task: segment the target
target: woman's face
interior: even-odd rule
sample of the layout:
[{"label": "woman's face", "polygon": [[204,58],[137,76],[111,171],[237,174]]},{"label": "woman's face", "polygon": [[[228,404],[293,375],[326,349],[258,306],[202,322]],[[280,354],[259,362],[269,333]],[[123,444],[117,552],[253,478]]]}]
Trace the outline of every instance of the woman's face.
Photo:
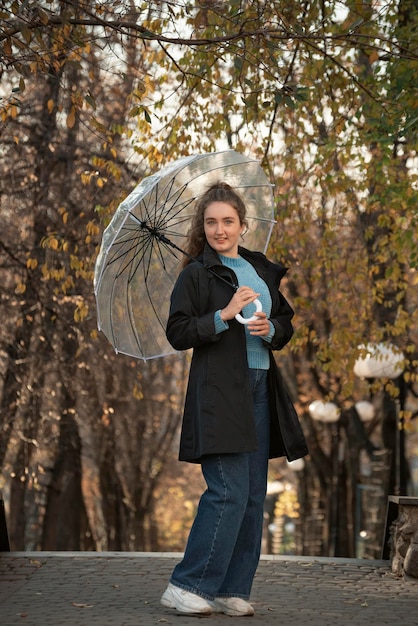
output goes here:
[{"label": "woman's face", "polygon": [[240,236],[243,229],[238,213],[234,207],[227,203],[219,201],[215,201],[208,205],[204,213],[204,230],[207,241],[212,248],[217,252],[225,256],[234,257],[238,257],[238,248]]}]

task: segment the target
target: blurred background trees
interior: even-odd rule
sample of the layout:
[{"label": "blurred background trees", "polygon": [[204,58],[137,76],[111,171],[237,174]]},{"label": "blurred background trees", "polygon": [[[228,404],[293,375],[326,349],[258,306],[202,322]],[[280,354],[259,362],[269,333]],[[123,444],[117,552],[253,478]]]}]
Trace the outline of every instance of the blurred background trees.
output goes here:
[{"label": "blurred background trees", "polygon": [[[117,205],[141,178],[172,159],[190,153],[232,148],[258,157],[275,186],[277,224],[268,255],[291,267],[283,289],[296,310],[294,341],[277,359],[302,419],[311,454],[297,473],[280,460],[272,464],[272,479],[297,487],[296,544],[292,549],[300,553],[379,556],[386,493],[413,488],[406,461],[414,460],[413,435],[416,430],[417,298],[417,150],[418,98],[417,9],[414,0],[390,2],[237,1],[145,2],[129,0],[93,4],[79,0],[33,2],[5,1],[0,9],[1,82],[0,87],[1,210],[0,265],[2,271],[0,355],[0,487],[6,497],[12,549],[48,549],[143,550],[180,549],[201,483],[195,468],[174,463],[188,354],[142,363],[116,354],[97,332],[92,277],[101,234]],[[352,372],[360,344],[390,344],[405,356],[398,377],[360,379]],[[333,403],[338,409],[334,423],[314,419],[309,408],[314,400]],[[373,402],[373,419],[363,423],[354,403],[364,400]],[[292,500],[281,495],[273,500],[289,516]],[[399,424],[410,438],[405,452],[399,445]]]}]

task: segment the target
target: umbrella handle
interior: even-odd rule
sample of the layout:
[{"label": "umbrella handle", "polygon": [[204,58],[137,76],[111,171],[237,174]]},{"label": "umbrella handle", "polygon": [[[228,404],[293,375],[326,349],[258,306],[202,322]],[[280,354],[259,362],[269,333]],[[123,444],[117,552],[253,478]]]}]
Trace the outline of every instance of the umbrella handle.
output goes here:
[{"label": "umbrella handle", "polygon": [[[244,318],[241,314],[237,314],[236,316],[235,314],[235,318],[239,323],[243,324],[247,324],[251,322],[256,320],[258,318],[254,315],[249,318]],[[257,299],[256,299],[252,302],[255,304],[256,308],[256,312],[261,312],[262,310],[262,306],[261,302]]]}]

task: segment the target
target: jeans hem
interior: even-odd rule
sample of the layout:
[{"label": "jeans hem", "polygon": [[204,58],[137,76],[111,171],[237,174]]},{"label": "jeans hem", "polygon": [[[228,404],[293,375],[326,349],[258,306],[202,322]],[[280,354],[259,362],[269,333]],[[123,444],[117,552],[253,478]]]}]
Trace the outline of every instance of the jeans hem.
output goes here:
[{"label": "jeans hem", "polygon": [[224,594],[217,594],[215,599],[220,599],[239,598],[249,602],[250,596],[246,594],[234,593],[226,593]]},{"label": "jeans hem", "polygon": [[212,601],[215,599],[214,596],[210,596],[207,594],[203,593],[199,590],[183,584],[179,583],[171,578],[169,582],[174,586],[181,589],[198,596],[208,601]]}]

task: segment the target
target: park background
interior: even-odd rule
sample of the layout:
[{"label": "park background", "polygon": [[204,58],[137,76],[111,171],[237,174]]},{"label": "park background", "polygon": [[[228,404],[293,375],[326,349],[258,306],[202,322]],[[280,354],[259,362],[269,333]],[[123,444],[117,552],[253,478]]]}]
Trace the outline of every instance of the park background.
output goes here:
[{"label": "park background", "polygon": [[[274,186],[276,224],[267,255],[290,268],[282,289],[296,311],[294,339],[276,358],[300,416],[311,454],[299,465],[289,465],[283,460],[272,461],[263,550],[272,553],[380,558],[387,494],[418,495],[417,376],[418,349],[417,235],[418,15],[415,0],[381,1],[169,1],[110,0],[106,2],[5,0],[0,7],[0,181],[2,225],[0,235],[1,299],[0,362],[0,489],[5,499],[11,550],[182,551],[202,485],[198,467],[178,463],[176,456],[189,354],[181,354],[144,362],[117,354],[98,331],[93,290],[94,265],[102,233],[118,205],[140,180],[179,156],[232,148],[258,159]],[[368,346],[388,346],[401,361],[395,376],[356,376],[353,367]]]}]

